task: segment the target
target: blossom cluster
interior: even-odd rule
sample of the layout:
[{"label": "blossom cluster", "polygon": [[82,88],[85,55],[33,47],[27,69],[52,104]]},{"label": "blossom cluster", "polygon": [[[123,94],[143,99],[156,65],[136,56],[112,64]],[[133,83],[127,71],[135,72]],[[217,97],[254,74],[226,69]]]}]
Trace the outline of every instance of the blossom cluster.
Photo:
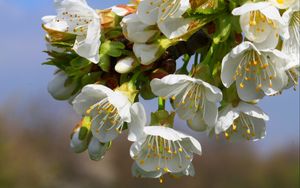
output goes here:
[{"label": "blossom cluster", "polygon": [[[71,149],[78,154],[87,150],[92,160],[101,160],[111,147],[113,141],[124,132],[128,132],[128,140],[132,143],[129,154],[133,160],[132,173],[135,177],[158,178],[162,181],[162,177],[167,174],[173,176],[191,176],[195,174],[192,161],[195,154],[202,155],[202,150],[199,141],[191,136],[174,128],[174,116],[186,121],[189,128],[197,132],[205,132],[211,137],[219,137],[232,141],[239,140],[254,141],[264,138],[266,134],[266,122],[270,119],[256,104],[266,96],[275,96],[292,87],[297,88],[299,73],[299,35],[300,17],[299,2],[295,0],[264,0],[258,1],[230,0],[134,0],[126,5],[118,5],[102,10],[96,10],[90,7],[85,0],[54,0],[57,15],[42,17],[43,28],[46,32],[47,51],[50,60],[44,64],[56,67],[55,78],[48,85],[49,92],[56,100],[67,100],[82,119],[74,129],[71,136]],[[142,100],[150,100],[158,98],[158,110],[148,117]],[[166,110],[166,102],[170,102],[172,109]]]}]

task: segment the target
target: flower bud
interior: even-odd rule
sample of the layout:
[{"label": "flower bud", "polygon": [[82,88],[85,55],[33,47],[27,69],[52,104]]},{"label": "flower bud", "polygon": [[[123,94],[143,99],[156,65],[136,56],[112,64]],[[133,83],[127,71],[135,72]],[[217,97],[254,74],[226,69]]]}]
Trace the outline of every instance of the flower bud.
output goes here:
[{"label": "flower bud", "polygon": [[77,86],[77,84],[70,79],[69,78],[63,71],[61,71],[57,73],[54,78],[48,85],[48,91],[52,96],[54,98],[57,100],[66,100],[70,98],[74,93],[75,90]]},{"label": "flower bud", "polygon": [[78,129],[75,129],[73,134],[71,138],[70,146],[73,152],[77,153],[81,153],[85,151],[87,148],[88,144],[87,137],[82,140],[80,138],[80,128],[76,128]]},{"label": "flower bud", "polygon": [[164,70],[170,74],[173,74],[176,70],[176,61],[174,59],[168,58],[170,59],[167,59],[161,62],[161,66],[160,67],[164,69]]},{"label": "flower bud", "polygon": [[154,70],[151,74],[151,76],[150,74],[151,80],[157,78],[161,79],[162,78],[170,74],[164,70],[159,68],[159,69]]},{"label": "flower bud", "polygon": [[97,138],[93,137],[90,142],[88,147],[88,151],[90,159],[96,161],[103,159],[105,154],[111,143],[110,142],[108,143],[103,143],[99,142],[99,140]]},{"label": "flower bud", "polygon": [[107,9],[103,10],[99,10],[97,11],[99,16],[100,16],[101,20],[101,25],[102,29],[106,30],[106,29],[108,30],[114,28],[118,25],[120,21],[118,16],[110,9]]},{"label": "flower bud", "polygon": [[164,110],[159,110],[159,111],[151,113],[151,121],[150,125],[166,125],[173,126],[174,124],[175,112],[171,112],[169,113],[168,111]]},{"label": "flower bud", "polygon": [[121,74],[125,74],[130,72],[136,67],[136,63],[134,58],[130,57],[126,57],[124,58],[119,60],[115,66],[115,71]]},{"label": "flower bud", "polygon": [[150,82],[147,78],[147,80],[141,83],[140,91],[140,95],[144,98],[142,99],[148,100],[152,99],[156,97],[153,93],[150,85]]},{"label": "flower bud", "polygon": [[114,90],[117,91],[123,94],[129,98],[127,99],[133,103],[134,103],[136,97],[139,91],[136,89],[135,85],[130,82],[125,82],[127,83],[124,83],[119,87]]}]

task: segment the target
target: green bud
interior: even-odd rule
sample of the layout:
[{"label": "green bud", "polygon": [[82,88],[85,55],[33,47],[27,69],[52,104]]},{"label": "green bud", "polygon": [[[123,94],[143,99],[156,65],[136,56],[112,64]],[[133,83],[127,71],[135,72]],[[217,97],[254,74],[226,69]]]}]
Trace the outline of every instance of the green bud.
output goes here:
[{"label": "green bud", "polygon": [[169,113],[168,111],[164,110],[159,110],[156,112],[151,113],[151,121],[150,125],[154,126],[161,125],[167,126],[169,127],[173,127],[174,124],[175,112],[173,112]]}]

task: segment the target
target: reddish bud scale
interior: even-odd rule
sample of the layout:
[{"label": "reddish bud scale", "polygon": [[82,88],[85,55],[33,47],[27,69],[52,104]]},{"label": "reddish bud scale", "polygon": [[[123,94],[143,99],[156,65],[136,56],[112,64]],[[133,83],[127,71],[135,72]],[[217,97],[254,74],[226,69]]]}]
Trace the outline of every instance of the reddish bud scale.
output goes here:
[{"label": "reddish bud scale", "polygon": [[206,27],[207,29],[208,34],[212,34],[216,32],[216,27],[214,23],[213,22],[209,22],[211,23],[208,23]]},{"label": "reddish bud scale", "polygon": [[173,59],[169,59],[162,61],[161,65],[160,66],[160,67],[170,74],[173,74],[176,70],[176,61]]},{"label": "reddish bud scale", "polygon": [[159,68],[160,69],[157,69],[152,72],[150,76],[151,80],[156,78],[160,79],[170,74],[164,70]]}]

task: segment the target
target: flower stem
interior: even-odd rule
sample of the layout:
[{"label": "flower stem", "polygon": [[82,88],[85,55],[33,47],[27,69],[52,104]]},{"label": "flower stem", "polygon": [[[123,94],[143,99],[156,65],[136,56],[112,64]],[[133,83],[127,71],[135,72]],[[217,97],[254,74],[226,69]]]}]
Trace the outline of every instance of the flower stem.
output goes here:
[{"label": "flower stem", "polygon": [[165,99],[161,98],[163,97],[158,97],[158,109],[161,110],[165,110]]},{"label": "flower stem", "polygon": [[183,57],[184,64],[181,69],[183,68],[186,69],[191,57],[187,54],[184,54],[184,59]]},{"label": "flower stem", "polygon": [[135,86],[135,84],[140,75],[142,71],[138,71],[136,72],[135,72],[131,79],[129,83],[130,86]]},{"label": "flower stem", "polygon": [[194,59],[194,65],[195,67],[198,63],[199,59],[199,55],[196,51]]}]

